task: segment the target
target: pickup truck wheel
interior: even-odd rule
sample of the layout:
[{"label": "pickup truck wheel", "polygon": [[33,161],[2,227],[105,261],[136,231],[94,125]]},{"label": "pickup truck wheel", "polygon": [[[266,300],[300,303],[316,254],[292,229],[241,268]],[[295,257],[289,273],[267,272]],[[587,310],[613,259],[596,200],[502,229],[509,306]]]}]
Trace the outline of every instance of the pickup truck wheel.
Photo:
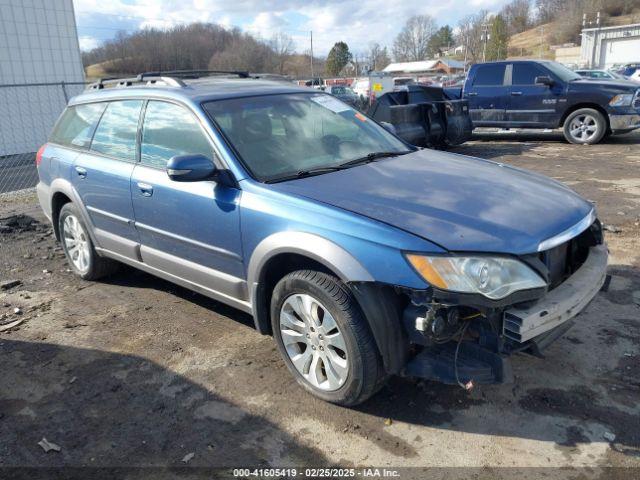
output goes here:
[{"label": "pickup truck wheel", "polygon": [[301,270],[287,275],[279,281],[274,290],[271,303],[271,322],[277,346],[288,368],[302,387],[314,395],[326,401],[346,406],[356,405],[368,399],[381,387],[384,376],[382,364],[372,335],[360,309],[348,288],[335,277],[317,271]]},{"label": "pickup truck wheel", "polygon": [[574,144],[595,144],[601,141],[607,131],[607,125],[606,120],[600,112],[594,109],[584,108],[571,113],[566,119],[563,127],[564,135],[567,141]]},{"label": "pickup truck wheel", "polygon": [[68,261],[73,270],[77,275],[86,280],[95,280],[114,272],[117,268],[118,264],[112,260],[100,257],[95,250],[87,229],[76,207],[73,203],[67,203],[62,208],[59,215],[58,225],[62,246]]}]

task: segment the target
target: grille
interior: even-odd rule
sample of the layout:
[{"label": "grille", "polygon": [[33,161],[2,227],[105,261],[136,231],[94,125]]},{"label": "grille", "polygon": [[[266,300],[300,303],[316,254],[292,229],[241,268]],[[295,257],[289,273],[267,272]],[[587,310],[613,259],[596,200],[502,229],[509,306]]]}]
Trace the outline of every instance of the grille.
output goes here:
[{"label": "grille", "polygon": [[576,237],[551,249],[539,253],[539,259],[546,267],[548,274],[549,290],[552,290],[563,282],[577,270],[585,261],[589,253],[589,247],[602,243],[602,235],[600,223],[596,220],[592,226]]}]

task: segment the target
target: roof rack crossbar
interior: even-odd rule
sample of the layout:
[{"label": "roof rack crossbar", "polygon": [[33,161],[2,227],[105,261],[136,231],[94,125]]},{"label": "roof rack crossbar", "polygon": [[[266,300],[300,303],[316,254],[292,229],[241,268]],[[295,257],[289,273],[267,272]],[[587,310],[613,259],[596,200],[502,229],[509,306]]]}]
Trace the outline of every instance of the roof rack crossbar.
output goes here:
[{"label": "roof rack crossbar", "polygon": [[197,78],[203,76],[216,74],[223,75],[234,75],[243,78],[249,78],[250,74],[246,71],[228,70],[170,70],[168,71],[163,71],[145,72],[138,75],[143,77],[151,75],[152,76],[169,76],[174,77]]}]

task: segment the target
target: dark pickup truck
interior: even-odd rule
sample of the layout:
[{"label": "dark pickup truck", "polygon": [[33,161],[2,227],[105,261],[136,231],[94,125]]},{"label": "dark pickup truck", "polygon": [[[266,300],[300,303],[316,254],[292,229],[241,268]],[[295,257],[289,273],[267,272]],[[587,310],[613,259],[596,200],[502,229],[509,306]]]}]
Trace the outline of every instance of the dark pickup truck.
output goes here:
[{"label": "dark pickup truck", "polygon": [[567,141],[577,144],[596,144],[608,135],[626,133],[640,127],[640,89],[637,83],[622,81],[602,81],[586,80],[563,65],[552,61],[519,60],[485,63],[472,65],[463,88],[448,88],[444,91],[449,98],[468,100],[470,113],[474,127],[562,129]]}]

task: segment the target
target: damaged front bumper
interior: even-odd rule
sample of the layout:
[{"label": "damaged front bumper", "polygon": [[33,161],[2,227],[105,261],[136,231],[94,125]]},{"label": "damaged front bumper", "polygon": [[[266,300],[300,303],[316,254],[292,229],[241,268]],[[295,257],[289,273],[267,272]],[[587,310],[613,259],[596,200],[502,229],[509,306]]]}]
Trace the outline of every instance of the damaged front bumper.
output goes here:
[{"label": "damaged front bumper", "polygon": [[[423,318],[424,307],[414,305],[407,308],[404,313],[403,323],[412,344],[419,345],[417,353],[409,360],[403,371],[404,375],[431,379],[450,384],[462,384],[472,381],[479,384],[508,383],[512,381],[512,375],[509,355],[524,351],[541,357],[541,351],[563,335],[573,324],[572,319],[582,311],[602,288],[606,281],[608,253],[607,246],[603,243],[589,248],[588,257],[576,271],[562,283],[536,300],[497,308],[485,308],[477,319],[469,321],[469,334],[462,340],[439,343],[430,340],[427,331],[431,324]],[[441,311],[448,312],[452,309],[460,309],[459,304],[441,305]]]},{"label": "damaged front bumper", "polygon": [[587,260],[576,272],[559,286],[547,294],[533,305],[524,308],[512,307],[504,311],[503,332],[504,336],[517,342],[522,343],[557,327],[578,314],[594,298],[605,282],[608,253],[606,245],[603,244],[591,247]]}]

